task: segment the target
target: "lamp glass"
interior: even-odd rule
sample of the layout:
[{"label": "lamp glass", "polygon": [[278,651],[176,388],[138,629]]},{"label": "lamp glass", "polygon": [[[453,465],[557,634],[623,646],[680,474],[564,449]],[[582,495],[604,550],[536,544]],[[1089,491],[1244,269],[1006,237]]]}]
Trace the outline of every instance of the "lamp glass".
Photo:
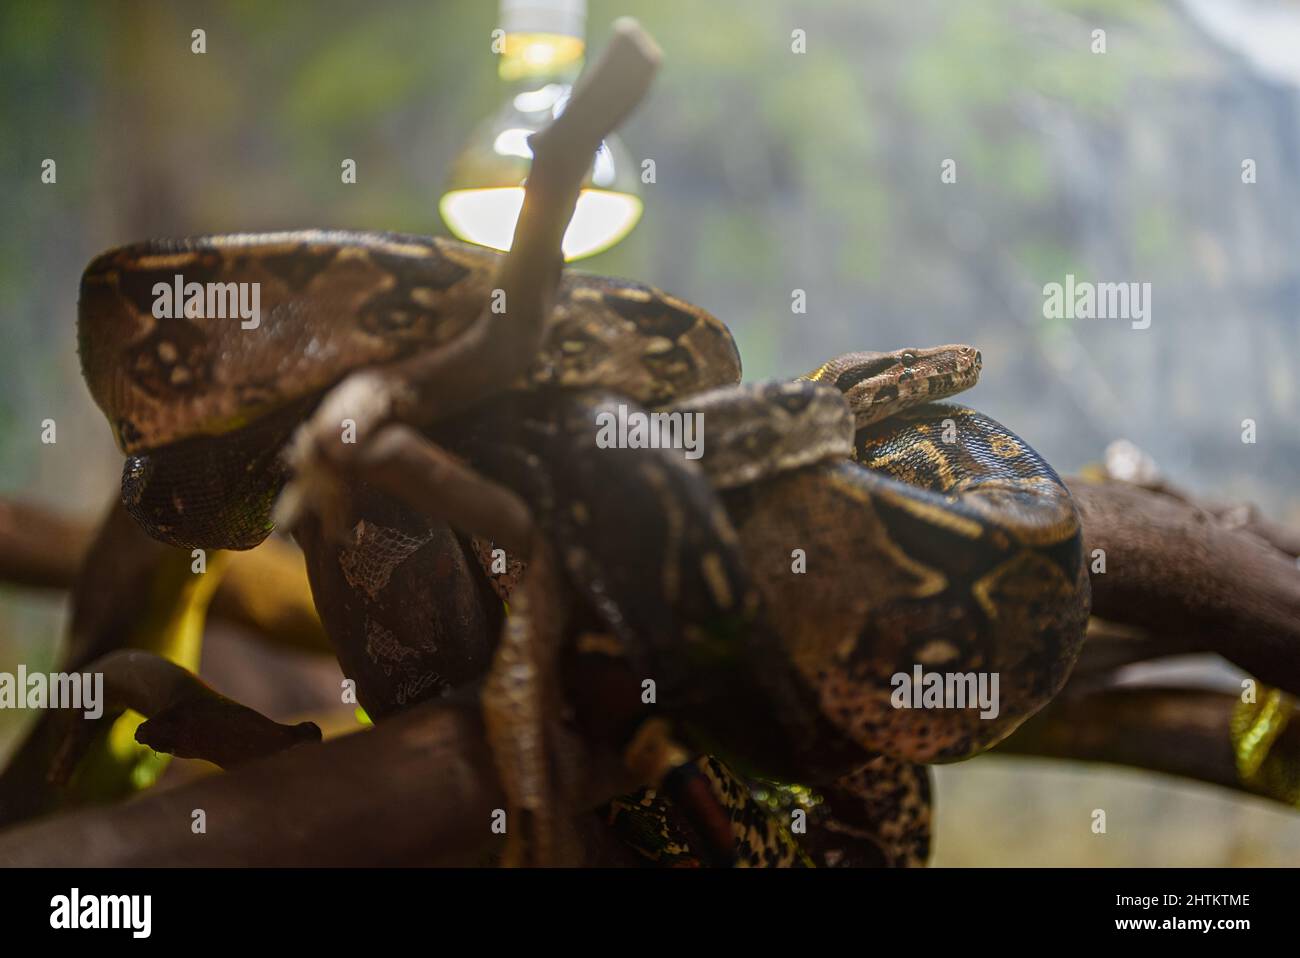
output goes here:
[{"label": "lamp glass", "polygon": [[[524,196],[523,187],[498,187],[448,191],[441,200],[440,212],[453,233],[466,241],[504,251],[510,248]],[[580,192],[573,217],[562,241],[562,251],[566,260],[580,259],[608,249],[626,236],[638,222],[643,210],[642,199],[632,194],[585,188]]]},{"label": "lamp glass", "polygon": [[[463,240],[504,251],[509,249],[523,202],[524,186],[533,157],[528,138],[551,122],[565,108],[583,58],[584,41],[569,34],[523,33],[505,36],[499,73],[509,86],[505,103],[474,131],[455,159],[438,209],[451,232]],[[579,259],[605,250],[622,240],[635,226],[644,211],[633,161],[617,136],[608,136],[595,155],[592,169],[578,196],[575,212],[561,245],[566,260]]]}]

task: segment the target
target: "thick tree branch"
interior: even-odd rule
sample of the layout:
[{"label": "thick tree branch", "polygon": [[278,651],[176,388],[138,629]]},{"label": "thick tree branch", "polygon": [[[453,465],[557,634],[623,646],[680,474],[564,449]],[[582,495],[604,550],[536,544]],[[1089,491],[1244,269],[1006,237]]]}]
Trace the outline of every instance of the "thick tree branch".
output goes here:
[{"label": "thick tree branch", "polygon": [[[228,554],[223,578],[209,609],[210,618],[227,621],[277,645],[333,654],[316,613],[300,550],[286,542],[272,537],[255,549]],[[0,583],[58,590],[72,589],[92,544],[100,534],[93,525],[30,503],[0,499]],[[113,536],[113,558],[92,571],[100,581],[112,572],[112,583],[83,595],[82,601],[121,616],[123,590],[116,587],[122,564],[133,568],[142,556],[152,562],[171,548],[148,538],[128,517],[117,515],[121,508],[115,506],[101,534]]]},{"label": "thick tree branch", "polygon": [[93,529],[90,525],[33,504],[0,500],[0,581],[33,588],[65,589],[70,586],[93,537]]},{"label": "thick tree branch", "polygon": [[1105,551],[1106,573],[1092,575],[1093,614],[1110,622],[1139,627],[1162,654],[1216,652],[1267,683],[1300,695],[1300,571],[1291,557],[1248,530],[1226,525],[1211,513],[1181,499],[1120,481],[1067,480],[1082,515],[1086,557],[1098,548]]},{"label": "thick tree branch", "polygon": [[[485,737],[477,700],[420,705],[372,729],[317,744],[303,745],[221,775],[145,795],[127,803],[50,818],[0,832],[0,866],[284,866],[405,865],[478,861],[499,837],[491,832],[494,811],[505,806]],[[581,791],[585,808],[634,786],[611,757],[588,756],[583,765],[591,770]],[[190,829],[195,808],[205,811],[208,833],[196,835]]]},{"label": "thick tree branch", "polygon": [[1068,691],[1033,717],[996,749],[996,753],[1117,764],[1176,775],[1258,795],[1294,805],[1300,802],[1300,712],[1289,702],[1279,720],[1285,726],[1268,751],[1268,775],[1243,775],[1232,730],[1241,699],[1234,695],[1204,690],[1157,688],[1115,688],[1083,695],[1070,695]]}]

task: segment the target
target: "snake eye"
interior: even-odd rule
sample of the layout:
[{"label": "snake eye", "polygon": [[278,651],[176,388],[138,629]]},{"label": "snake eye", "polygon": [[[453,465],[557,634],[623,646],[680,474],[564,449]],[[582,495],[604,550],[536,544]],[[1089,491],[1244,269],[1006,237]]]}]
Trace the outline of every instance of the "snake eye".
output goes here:
[{"label": "snake eye", "polygon": [[901,356],[901,361],[904,366],[912,366],[916,361],[916,355],[910,352],[903,352]]}]

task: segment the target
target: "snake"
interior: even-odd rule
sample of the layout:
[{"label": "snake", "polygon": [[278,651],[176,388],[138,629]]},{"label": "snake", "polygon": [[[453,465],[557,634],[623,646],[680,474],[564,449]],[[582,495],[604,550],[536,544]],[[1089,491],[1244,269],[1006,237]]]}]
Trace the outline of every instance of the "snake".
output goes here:
[{"label": "snake", "polygon": [[[1076,511],[1062,482],[1032,448],[991,418],[965,407],[931,401],[972,385],[982,358],[967,346],[841,356],[798,381],[727,386],[673,402],[667,409],[703,414],[714,453],[701,459],[726,518],[692,496],[688,465],[664,450],[594,450],[590,423],[626,400],[590,391],[542,401],[535,395],[502,400],[503,409],[479,424],[495,454],[469,448],[471,462],[523,493],[551,536],[578,554],[569,571],[588,595],[615,608],[605,624],[641,626],[625,641],[658,644],[633,670],[687,686],[671,706],[709,749],[762,781],[824,782],[838,809],[871,809],[875,838],[888,826],[898,833],[871,846],[879,863],[915,863],[924,859],[928,841],[928,763],[960,760],[994,745],[1059,691],[1079,650],[1087,617],[1089,586]],[[893,680],[916,669],[945,676],[998,676],[995,714],[962,707],[899,709]],[[623,820],[659,822],[661,834],[672,834],[671,817],[653,795],[615,806]],[[584,703],[583,691],[618,684],[599,671],[585,675],[576,704],[608,721],[618,710],[608,695]],[[708,591],[664,602],[696,562]],[[712,643],[687,641],[687,658],[678,657],[684,622],[709,623]],[[791,574],[793,547],[818,569],[818,575]],[[764,679],[793,672],[803,681],[774,691]],[[881,799],[872,769],[887,769],[894,785]],[[753,599],[752,588],[766,610],[762,621],[744,610]],[[843,855],[843,836],[853,828],[836,820],[840,844],[827,854]],[[745,804],[732,808],[733,825],[750,816]],[[619,533],[584,538],[583,525]],[[650,507],[629,514],[623,500]],[[665,618],[686,608],[685,622]],[[645,588],[658,577],[663,590]]]},{"label": "snake", "polygon": [[[83,376],[124,454],[123,497],[130,512],[153,537],[183,547],[247,549],[272,532],[271,506],[287,478],[280,452],[288,436],[328,389],[354,369],[388,363],[449,342],[464,332],[490,298],[500,253],[438,237],[372,232],[308,230],[151,240],[110,250],[91,260],[81,279],[78,313],[78,346]],[[633,400],[655,403],[686,392],[736,382],[740,375],[740,357],[726,325],[698,307],[641,283],[565,271],[543,346],[525,377],[529,383],[576,388],[613,382]],[[160,286],[170,287],[178,275],[223,298],[242,284],[258,284],[262,323],[247,330],[237,318],[154,317]]]},{"label": "snake", "polygon": [[[972,347],[947,346],[839,356],[796,382],[722,388],[672,404],[704,412],[727,435],[729,417],[770,426],[790,413],[763,393],[781,397],[802,415],[812,409],[823,437],[850,435],[847,455],[792,469],[775,462],[757,482],[723,456],[703,460],[741,539],[742,548],[772,620],[807,687],[817,690],[818,710],[852,740],[896,758],[925,763],[960,760],[996,744],[1059,691],[1077,657],[1090,608],[1090,581],[1083,559],[1080,520],[1068,491],[1056,473],[1028,444],[995,420],[971,408],[938,401],[975,384],[983,361]],[[921,675],[998,677],[997,715],[970,708],[899,708],[896,677]],[[807,398],[807,385],[829,384],[848,401],[837,428],[829,412]],[[827,566],[817,575],[791,573],[793,549],[811,565]],[[761,429],[744,444],[751,451],[763,442]],[[854,583],[854,596],[844,597],[842,582]]]},{"label": "snake", "polygon": [[[980,357],[965,347],[847,354],[792,382],[740,385],[740,357],[726,325],[698,306],[642,283],[565,271],[540,352],[521,382],[501,384],[501,396],[436,432],[436,438],[524,495],[554,544],[584,605],[588,636],[613,635],[620,656],[663,679],[665,708],[681,716],[704,750],[767,782],[818,781],[862,796],[861,770],[960,759],[998,742],[1061,687],[1078,650],[1089,603],[1078,518],[1061,480],[1025,441],[975,410],[936,402],[974,384]],[[301,231],[146,241],[110,251],[93,260],[82,277],[77,340],[85,379],[124,454],[123,501],[152,536],[186,548],[251,548],[272,532],[271,506],[288,476],[282,453],[289,436],[329,388],[354,369],[382,365],[455,340],[489,300],[499,254],[444,239],[390,233]],[[353,550],[307,549],[313,584],[327,626],[345,667],[381,714],[454,688],[483,666],[500,615],[471,615],[482,580],[471,536],[363,498]],[[618,407],[703,413],[711,451],[696,465],[673,450],[592,450],[591,416]],[[925,671],[1000,675],[999,714],[894,707],[891,680],[918,667]],[[180,276],[222,297],[237,283],[259,284],[262,322],[248,330],[235,317],[155,317],[159,288]],[[427,641],[429,626],[450,603],[449,621],[469,624],[459,645]],[[576,648],[577,667],[607,668],[610,648]],[[929,795],[914,785],[905,815],[916,823]],[[454,583],[410,601],[410,590],[437,578]],[[610,721],[597,696],[577,706]],[[792,573],[792,553],[804,555],[809,572]],[[916,848],[918,827],[899,840]]]}]

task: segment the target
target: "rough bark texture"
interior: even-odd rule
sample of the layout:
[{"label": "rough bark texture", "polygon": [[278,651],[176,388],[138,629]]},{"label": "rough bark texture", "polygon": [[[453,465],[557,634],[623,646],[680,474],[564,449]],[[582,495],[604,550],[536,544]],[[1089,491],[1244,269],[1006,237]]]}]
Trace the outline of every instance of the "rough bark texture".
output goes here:
[{"label": "rough bark texture", "polygon": [[1106,573],[1092,575],[1094,616],[1143,629],[1162,653],[1217,652],[1265,682],[1300,695],[1300,572],[1293,558],[1247,528],[1227,524],[1210,511],[1184,499],[1122,482],[1071,479],[1067,482],[1082,514],[1086,554],[1091,563],[1093,550],[1104,549]]},{"label": "rough bark texture", "polygon": [[1050,704],[998,747],[998,753],[1119,764],[1181,776],[1294,804],[1300,796],[1295,787],[1300,777],[1300,712],[1289,702],[1282,718],[1283,729],[1267,751],[1267,775],[1243,773],[1231,728],[1241,700],[1235,695],[1203,690],[1151,688],[1119,688],[1076,696],[1067,694]]},{"label": "rough bark texture", "polygon": [[[371,730],[350,734],[319,745],[304,745],[226,773],[176,788],[149,793],[131,802],[42,820],[0,833],[0,866],[308,866],[454,864],[487,860],[500,837],[492,832],[493,814],[505,804],[486,741],[477,701],[421,705]],[[588,756],[585,765],[592,770],[582,793],[588,807],[632,786],[615,762]],[[206,813],[206,834],[192,832],[194,810]]]}]

